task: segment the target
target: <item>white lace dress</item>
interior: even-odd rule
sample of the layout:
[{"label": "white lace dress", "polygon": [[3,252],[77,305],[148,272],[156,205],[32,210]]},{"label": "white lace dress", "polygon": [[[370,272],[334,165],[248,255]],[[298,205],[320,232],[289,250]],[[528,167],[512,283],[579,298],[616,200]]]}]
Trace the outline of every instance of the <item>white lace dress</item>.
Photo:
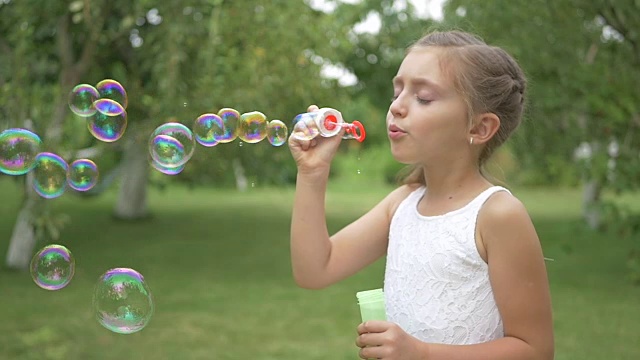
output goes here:
[{"label": "white lace dress", "polygon": [[417,206],[425,191],[424,187],[415,190],[400,204],[391,222],[384,283],[387,319],[397,324],[409,334],[425,342],[448,344],[472,344],[486,342],[503,336],[502,320],[494,299],[488,272],[488,266],[479,255],[475,242],[475,228],[478,212],[485,201],[496,191],[509,191],[503,187],[495,186],[484,191],[464,207],[439,216],[423,216],[418,211]]}]

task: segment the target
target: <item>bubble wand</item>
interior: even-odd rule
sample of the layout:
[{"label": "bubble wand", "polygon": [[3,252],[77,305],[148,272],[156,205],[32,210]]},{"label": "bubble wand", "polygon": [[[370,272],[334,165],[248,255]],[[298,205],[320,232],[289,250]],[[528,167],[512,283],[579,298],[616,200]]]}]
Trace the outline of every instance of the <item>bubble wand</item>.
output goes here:
[{"label": "bubble wand", "polygon": [[336,136],[342,128],[346,129],[342,139],[354,139],[359,142],[363,142],[366,136],[366,132],[362,123],[356,120],[351,123],[346,123],[343,118],[340,112],[331,108],[322,108],[315,112],[302,113],[296,116],[293,121],[293,125],[292,136],[297,139],[302,140],[311,140],[319,135],[323,137],[329,137]]}]

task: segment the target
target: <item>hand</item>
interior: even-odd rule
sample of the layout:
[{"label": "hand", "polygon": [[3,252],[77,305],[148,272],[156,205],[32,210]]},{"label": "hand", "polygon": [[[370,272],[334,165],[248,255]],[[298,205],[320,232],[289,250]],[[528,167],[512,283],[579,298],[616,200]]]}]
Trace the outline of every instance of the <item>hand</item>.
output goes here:
[{"label": "hand", "polygon": [[386,321],[371,320],[360,324],[357,329],[359,335],[356,341],[356,345],[362,349],[359,352],[359,357],[363,359],[406,360],[421,360],[427,358],[426,351],[427,344],[408,334],[396,324]]},{"label": "hand", "polygon": [[[315,174],[319,173],[328,174],[331,162],[339,147],[344,129],[340,133],[332,137],[326,138],[319,135],[311,140],[300,140],[290,136],[288,142],[289,147],[298,168],[298,173],[311,174]],[[315,105],[310,105],[307,112],[315,112],[320,109]]]}]

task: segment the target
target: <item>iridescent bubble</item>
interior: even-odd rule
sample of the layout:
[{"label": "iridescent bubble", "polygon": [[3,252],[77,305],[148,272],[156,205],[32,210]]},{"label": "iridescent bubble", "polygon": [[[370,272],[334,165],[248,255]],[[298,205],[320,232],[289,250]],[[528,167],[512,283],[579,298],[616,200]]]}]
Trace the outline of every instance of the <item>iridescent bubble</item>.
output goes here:
[{"label": "iridescent bubble", "polygon": [[3,130],[0,134],[0,172],[10,175],[23,175],[30,171],[35,165],[35,159],[41,148],[42,142],[38,135],[26,129],[14,128]]},{"label": "iridescent bubble", "polygon": [[123,106],[117,102],[113,100],[109,99],[99,99],[94,102],[95,109],[104,115],[111,116],[116,116],[122,114],[125,110]]},{"label": "iridescent bubble", "polygon": [[280,120],[271,120],[267,126],[267,138],[270,143],[274,146],[282,146],[287,140],[288,134],[288,130],[286,125]]},{"label": "iridescent bubble", "polygon": [[96,185],[98,181],[99,173],[97,165],[92,160],[86,159],[78,159],[70,164],[67,176],[67,184],[73,189],[77,191],[88,191]]},{"label": "iridescent bubble", "polygon": [[93,104],[100,96],[100,94],[96,88],[87,84],[79,84],[73,88],[69,95],[68,100],[69,106],[72,112],[81,117],[87,117],[96,113],[96,109]]},{"label": "iridescent bubble", "polygon": [[93,307],[96,318],[101,325],[111,331],[122,334],[130,334],[142,330],[148,323],[154,313],[154,302],[151,292],[142,275],[138,272],[129,268],[113,268],[101,275],[94,289],[93,298]]},{"label": "iridescent bubble", "polygon": [[120,104],[123,108],[127,109],[128,101],[127,94],[123,86],[118,82],[114,80],[110,79],[106,79],[101,81],[96,85],[96,89],[98,92],[101,99],[110,99],[115,101]]},{"label": "iridescent bubble", "polygon": [[267,135],[267,118],[263,113],[256,111],[255,111],[242,114],[238,123],[238,137],[242,140],[248,143],[256,143],[264,139]]},{"label": "iridescent bubble", "polygon": [[30,273],[35,283],[40,287],[47,290],[58,290],[68,285],[73,277],[75,270],[75,261],[71,253],[66,247],[59,245],[48,245],[37,252],[33,257],[30,264]]},{"label": "iridescent bubble", "polygon": [[33,189],[41,196],[48,199],[59,197],[64,193],[67,183],[67,179],[68,165],[63,158],[56,154],[48,152],[42,152],[37,155],[35,161],[35,166],[33,170],[34,177],[33,182]]},{"label": "iridescent bubble", "polygon": [[159,171],[160,172],[167,175],[176,175],[180,173],[184,170],[185,166],[185,164],[181,165],[177,167],[172,167],[174,168],[164,166],[152,160],[151,163],[152,167]]},{"label": "iridescent bubble", "polygon": [[313,113],[305,113],[297,115],[294,119],[293,122],[292,136],[297,139],[302,140],[310,140],[314,138],[320,134],[320,130],[315,122]]},{"label": "iridescent bubble", "polygon": [[218,113],[218,114],[222,120],[223,127],[214,126],[214,139],[221,143],[227,143],[231,142],[237,138],[238,134],[238,123],[240,118],[240,114],[237,110],[229,108],[222,108]]},{"label": "iridescent bubble", "polygon": [[87,123],[88,129],[89,131],[95,138],[104,142],[114,142],[120,139],[124,134],[128,124],[126,111],[114,116],[110,116],[97,111],[95,114],[90,117]]},{"label": "iridescent bubble", "polygon": [[214,133],[214,129],[223,129],[224,125],[221,117],[215,114],[206,113],[208,114],[203,114],[197,118],[194,124],[193,128],[193,132],[195,136],[197,142],[204,146],[209,147],[215,146],[219,141],[215,139]]},{"label": "iridescent bubble", "polygon": [[195,150],[195,138],[192,131],[187,127],[180,123],[171,122],[159,126],[152,134],[149,141],[149,148],[152,159],[156,162],[165,167],[174,168],[184,164],[190,160]]},{"label": "iridescent bubble", "polygon": [[150,144],[150,152],[152,156],[153,162],[167,168],[176,167],[184,164],[187,161],[184,161],[185,155],[185,148],[183,144],[175,138],[167,135],[157,135],[152,140]]}]

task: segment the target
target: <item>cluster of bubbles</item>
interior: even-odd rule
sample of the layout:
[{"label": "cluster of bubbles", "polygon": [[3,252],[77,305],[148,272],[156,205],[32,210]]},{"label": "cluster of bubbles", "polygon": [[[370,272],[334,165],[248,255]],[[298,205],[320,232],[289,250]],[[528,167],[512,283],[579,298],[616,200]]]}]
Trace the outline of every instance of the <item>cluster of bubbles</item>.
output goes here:
[{"label": "cluster of bubbles", "polygon": [[106,79],[99,82],[95,87],[88,84],[80,84],[74,87],[70,93],[68,101],[70,109],[74,114],[87,119],[87,126],[90,133],[97,139],[106,142],[113,142],[119,140],[124,134],[128,123],[126,110],[128,103],[127,93],[123,86],[117,81],[110,79]]},{"label": "cluster of bubbles", "polygon": [[[9,129],[0,133],[0,172],[10,175],[22,175],[32,172],[33,178],[33,190],[42,197],[49,199],[61,196],[67,187],[81,192],[91,190],[97,183],[99,175],[97,164],[89,159],[77,159],[69,164],[58,154],[42,151],[42,141],[38,135],[26,129]],[[149,288],[141,274],[135,270],[127,268],[113,268],[101,275],[94,288],[92,305],[95,317],[102,326],[116,333],[129,334],[142,330],[148,323],[154,311],[154,302]],[[127,95],[125,89],[116,81],[108,79],[100,82],[95,86],[84,84],[76,85],[69,95],[69,107],[73,113],[87,119],[87,128],[96,139],[106,142],[114,142],[122,137],[127,127]],[[51,244],[40,249],[33,257],[30,264],[30,273],[35,284],[44,290],[55,291],[64,288],[71,282],[75,272],[75,260],[70,250],[63,245]],[[185,141],[175,131],[166,133]]]},{"label": "cluster of bubbles", "polygon": [[176,122],[162,124],[154,130],[149,139],[149,152],[151,156],[151,164],[157,170],[165,174],[172,175],[178,174],[183,170],[185,165],[192,157],[197,143],[205,147],[212,147],[222,143],[229,143],[237,139],[247,143],[254,144],[267,139],[272,146],[281,146],[286,142],[288,135],[287,126],[280,120],[275,119],[269,121],[263,113],[254,111],[241,114],[237,110],[230,108],[222,108],[216,113],[205,113],[198,117],[191,128]]},{"label": "cluster of bubbles", "polygon": [[[287,125],[279,119],[268,120],[264,114],[258,111],[243,113],[231,108],[224,108],[215,113],[206,113],[199,116],[190,128],[181,123],[171,122],[160,125],[151,134],[148,145],[152,166],[160,172],[170,175],[179,174],[193,155],[197,143],[205,147],[212,147],[222,143],[229,143],[237,139],[252,145],[267,139],[272,146],[283,146],[289,137]],[[97,184],[99,174],[97,165],[91,159],[78,159],[69,164],[60,156],[54,153],[42,151],[42,141],[38,135],[26,129],[13,128],[0,132],[0,172],[10,175],[23,175],[33,171],[33,190],[42,197],[49,199],[61,196],[67,187],[80,191],[88,191]],[[94,288],[92,302],[94,316],[102,326],[111,331],[122,334],[130,334],[142,330],[148,323],[154,311],[154,301],[149,287],[140,273],[130,268],[112,268],[101,275]],[[68,100],[69,107],[73,113],[86,119],[89,132],[99,141],[114,142],[122,137],[127,127],[127,94],[123,86],[115,80],[107,79],[100,81],[97,85],[79,84],[70,92]],[[36,285],[43,289],[53,291],[62,289],[70,283],[75,273],[75,260],[69,249],[61,245],[53,244],[44,247],[33,256],[30,265],[30,273]],[[343,138],[363,141],[365,135],[363,125],[356,121],[350,124],[344,122],[340,113],[333,109],[324,108],[317,112],[300,114],[294,118],[292,136],[299,139],[310,140],[319,135],[324,137],[335,136],[344,128]]]},{"label": "cluster of bubbles", "polygon": [[91,189],[97,184],[99,173],[97,165],[91,159],[78,159],[69,164],[59,155],[49,152],[42,152],[42,142],[39,136],[30,130],[18,128],[12,128],[0,132],[0,172],[9,175],[22,175],[32,172],[33,176],[32,186],[36,193],[42,197],[49,199],[58,197],[64,193],[67,186],[77,191],[83,192]]},{"label": "cluster of bubbles", "polygon": [[[130,334],[142,330],[148,323],[154,311],[154,303],[152,294],[142,275],[135,270],[128,268],[112,268],[101,275],[94,287],[92,302],[94,315],[102,326],[114,332],[122,334]],[[75,273],[75,260],[70,250],[62,245],[52,244],[44,247],[33,256],[30,265],[30,273],[36,285],[43,289],[53,291],[62,289],[70,283]]]}]

